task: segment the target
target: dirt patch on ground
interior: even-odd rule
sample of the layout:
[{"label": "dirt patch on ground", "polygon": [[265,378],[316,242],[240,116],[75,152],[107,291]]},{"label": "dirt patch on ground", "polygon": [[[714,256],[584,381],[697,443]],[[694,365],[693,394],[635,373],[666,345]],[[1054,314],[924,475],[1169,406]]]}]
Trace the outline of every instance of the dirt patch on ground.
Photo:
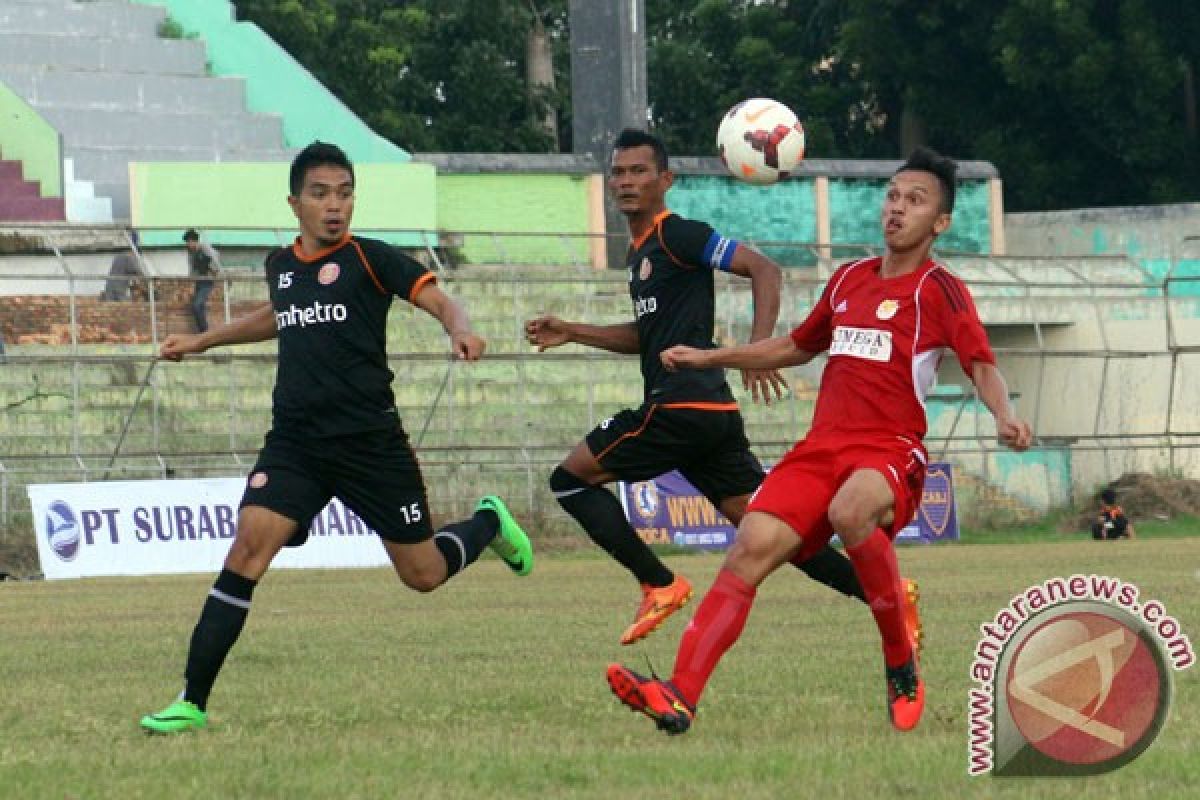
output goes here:
[{"label": "dirt patch on ground", "polygon": [[1097,491],[1088,504],[1074,516],[1063,521],[1062,526],[1064,530],[1088,530],[1100,505],[1100,492],[1104,488],[1112,488],[1116,493],[1116,501],[1123,509],[1127,517],[1135,523],[1142,520],[1168,520],[1183,515],[1200,516],[1200,481],[1190,479],[1167,477],[1145,473],[1127,473],[1105,487]]}]

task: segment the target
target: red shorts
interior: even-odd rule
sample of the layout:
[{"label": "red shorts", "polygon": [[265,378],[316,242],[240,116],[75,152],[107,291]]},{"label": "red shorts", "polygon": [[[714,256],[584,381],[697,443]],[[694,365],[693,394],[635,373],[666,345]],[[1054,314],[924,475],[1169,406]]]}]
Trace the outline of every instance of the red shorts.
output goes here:
[{"label": "red shorts", "polygon": [[872,469],[882,474],[892,489],[894,500],[894,519],[889,533],[892,538],[915,517],[924,483],[927,460],[926,451],[920,443],[902,435],[889,437],[823,438],[800,440],[770,472],[749,503],[747,511],[764,512],[783,520],[804,540],[798,559],[806,560],[826,546],[834,533],[828,518],[828,509],[837,491],[853,472],[860,469]]}]

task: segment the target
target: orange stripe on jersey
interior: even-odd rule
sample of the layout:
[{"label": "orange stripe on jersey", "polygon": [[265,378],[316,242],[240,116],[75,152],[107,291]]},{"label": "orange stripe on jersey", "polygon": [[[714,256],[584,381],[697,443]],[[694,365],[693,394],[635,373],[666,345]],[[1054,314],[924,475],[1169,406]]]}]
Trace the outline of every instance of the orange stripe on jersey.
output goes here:
[{"label": "orange stripe on jersey", "polygon": [[626,439],[635,437],[639,435],[645,430],[658,406],[656,405],[651,407],[641,427],[635,431],[623,434],[615,441],[598,454],[593,457],[599,462],[602,458]]},{"label": "orange stripe on jersey", "polygon": [[427,272],[419,278],[414,284],[409,294],[408,301],[414,303],[417,296],[422,288],[431,282],[436,283],[436,275],[432,272]]},{"label": "orange stripe on jersey", "polygon": [[648,239],[650,235],[658,229],[664,219],[672,213],[669,209],[665,209],[653,218],[650,228],[641,235],[634,239],[632,245],[634,250],[640,249]]},{"label": "orange stripe on jersey", "polygon": [[680,402],[678,403],[665,403],[660,407],[674,409],[686,409],[717,412],[738,411],[738,406],[736,402],[727,402],[723,403],[709,402]]},{"label": "orange stripe on jersey", "polygon": [[292,246],[293,253],[296,258],[303,263],[311,263],[326,256],[345,245],[350,240],[351,236],[348,232],[339,241],[328,247],[319,251],[311,256],[305,256],[301,247],[301,237],[297,236]]},{"label": "orange stripe on jersey", "polygon": [[374,270],[361,247],[357,241],[351,240],[351,243],[357,251],[369,276],[381,294],[386,294],[388,293],[378,278]]}]

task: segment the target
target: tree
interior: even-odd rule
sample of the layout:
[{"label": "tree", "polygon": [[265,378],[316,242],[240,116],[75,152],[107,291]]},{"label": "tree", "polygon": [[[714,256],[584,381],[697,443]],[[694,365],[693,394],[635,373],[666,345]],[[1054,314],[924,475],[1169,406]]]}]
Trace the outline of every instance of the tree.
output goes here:
[{"label": "tree", "polygon": [[[543,126],[551,111],[564,112],[567,102],[566,0],[422,0],[399,2],[380,0],[239,0],[236,4],[240,16],[262,27],[377,132],[404,148],[413,151],[537,152],[554,149],[556,137]],[[553,86],[530,87],[527,82],[527,40],[539,28],[550,47],[556,79]],[[570,138],[560,127],[558,137]]]},{"label": "tree", "polygon": [[861,66],[864,79],[880,96],[888,137],[902,151],[922,140],[955,156],[993,161],[1005,179],[1010,209],[1028,209],[1167,202],[1193,197],[1199,162],[1195,136],[1188,131],[1188,108],[1194,109],[1194,86],[1184,90],[1187,65],[1195,61],[1197,13],[1192,6],[1166,7],[1146,0],[1014,0],[984,4],[963,0],[850,0],[838,36],[843,52]]}]

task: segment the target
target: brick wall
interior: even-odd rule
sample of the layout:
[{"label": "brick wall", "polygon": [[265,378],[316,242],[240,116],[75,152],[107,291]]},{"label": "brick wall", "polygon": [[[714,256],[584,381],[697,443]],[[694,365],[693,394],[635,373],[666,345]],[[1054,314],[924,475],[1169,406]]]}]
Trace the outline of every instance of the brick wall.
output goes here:
[{"label": "brick wall", "polygon": [[[132,301],[114,302],[101,300],[96,296],[74,298],[78,340],[81,344],[139,344],[154,341],[152,325],[157,324],[157,338],[161,339],[173,333],[192,332],[195,327],[189,305],[194,283],[188,280],[158,279],[155,284],[155,302],[152,308],[145,284],[134,285]],[[71,343],[71,302],[69,297],[58,295],[8,296],[0,306],[0,332],[8,344],[44,344],[61,345]],[[224,297],[222,284],[218,281],[208,303],[210,324],[223,319]],[[242,301],[231,304],[231,315],[237,316],[256,306],[257,302]]]}]

